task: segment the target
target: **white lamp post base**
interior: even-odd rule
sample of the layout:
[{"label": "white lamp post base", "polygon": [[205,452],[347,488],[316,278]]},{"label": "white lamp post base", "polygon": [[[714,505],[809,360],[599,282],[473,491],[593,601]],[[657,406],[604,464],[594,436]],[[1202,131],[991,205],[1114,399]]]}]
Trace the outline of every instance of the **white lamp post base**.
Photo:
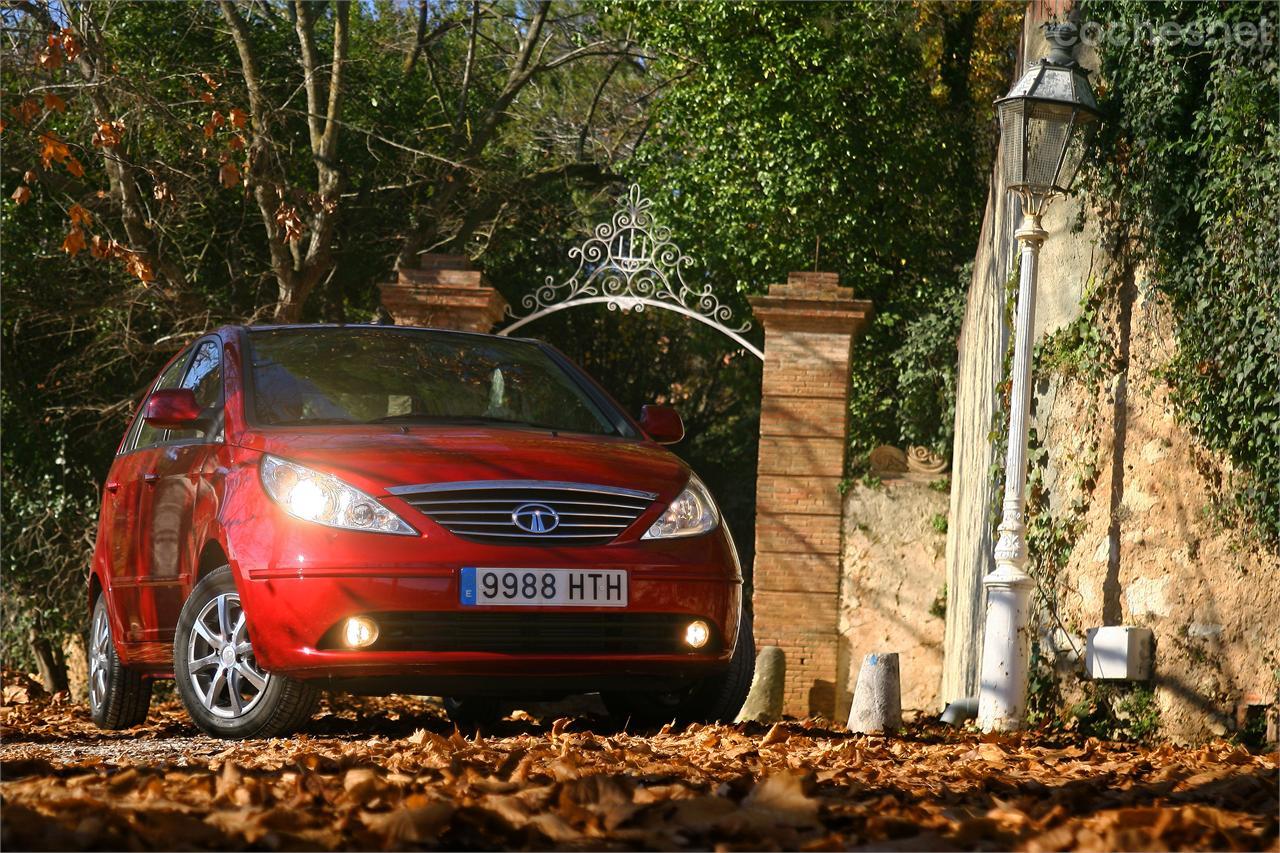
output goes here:
[{"label": "white lamp post base", "polygon": [[983,731],[1013,731],[1022,728],[1026,707],[1030,655],[1029,616],[1031,592],[1034,586],[1034,580],[1019,568],[1011,564],[1003,564],[982,580],[987,594],[987,611],[981,672],[982,682],[979,696],[978,723]]},{"label": "white lamp post base", "polygon": [[1040,225],[1040,215],[1046,200],[1023,197],[1024,219],[1015,235],[1022,244],[1020,282],[1016,315],[1005,488],[1000,537],[995,549],[996,569],[983,579],[987,602],[977,723],[985,731],[1011,731],[1021,728],[1025,714],[1030,658],[1029,613],[1033,579],[1024,571],[1027,555],[1023,514],[1026,477],[1032,346],[1038,254],[1047,233]]}]

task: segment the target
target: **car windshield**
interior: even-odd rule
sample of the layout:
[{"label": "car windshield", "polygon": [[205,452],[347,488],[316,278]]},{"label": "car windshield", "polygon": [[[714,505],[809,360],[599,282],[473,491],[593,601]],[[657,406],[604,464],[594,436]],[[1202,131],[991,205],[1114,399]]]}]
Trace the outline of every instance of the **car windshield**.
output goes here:
[{"label": "car windshield", "polygon": [[559,431],[609,435],[632,434],[628,425],[589,395],[581,384],[542,348],[530,342],[434,331],[368,327],[350,328],[293,328],[250,330],[251,408],[259,425],[422,423],[531,426]]}]

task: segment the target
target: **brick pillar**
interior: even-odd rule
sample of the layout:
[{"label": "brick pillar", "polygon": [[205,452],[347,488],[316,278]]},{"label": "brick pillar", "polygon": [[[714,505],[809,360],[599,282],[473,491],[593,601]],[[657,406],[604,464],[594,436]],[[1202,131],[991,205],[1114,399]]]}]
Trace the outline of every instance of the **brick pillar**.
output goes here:
[{"label": "brick pillar", "polygon": [[844,472],[849,370],[852,343],[873,311],[870,301],[853,299],[851,288],[841,287],[836,273],[793,272],[785,285],[771,285],[768,294],[749,299],[766,333],[757,489],[757,512],[753,602],[756,645],[779,645],[786,654],[785,712],[799,716],[818,714],[833,717],[836,701],[842,503],[838,488]]},{"label": "brick pillar", "polygon": [[379,285],[383,305],[397,324],[487,332],[503,317],[508,302],[484,278],[481,271],[472,269],[466,256],[428,254],[422,255],[419,269],[399,269],[397,281]]}]

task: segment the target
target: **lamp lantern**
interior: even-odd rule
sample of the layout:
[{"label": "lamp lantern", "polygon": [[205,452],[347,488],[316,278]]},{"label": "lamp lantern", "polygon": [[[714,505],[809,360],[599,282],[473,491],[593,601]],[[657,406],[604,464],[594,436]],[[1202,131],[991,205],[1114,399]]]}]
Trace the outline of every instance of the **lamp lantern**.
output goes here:
[{"label": "lamp lantern", "polygon": [[1077,63],[1067,45],[1075,43],[1076,27],[1068,23],[1050,27],[1047,34],[1054,46],[1049,55],[1030,66],[1005,97],[995,101],[1001,119],[1003,175],[1007,188],[1025,196],[1029,195],[1043,198],[1068,192],[1078,169],[1092,131],[1101,114],[1088,80],[1088,72]]}]

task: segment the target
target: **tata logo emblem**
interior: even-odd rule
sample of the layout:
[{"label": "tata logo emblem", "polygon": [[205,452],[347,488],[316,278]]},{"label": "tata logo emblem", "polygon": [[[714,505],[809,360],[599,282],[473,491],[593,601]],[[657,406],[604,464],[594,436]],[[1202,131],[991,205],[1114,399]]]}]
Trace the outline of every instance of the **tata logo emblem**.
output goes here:
[{"label": "tata logo emblem", "polygon": [[512,521],[519,528],[527,533],[542,534],[549,533],[557,528],[560,522],[560,518],[557,512],[546,504],[528,503],[518,506],[512,513]]}]

